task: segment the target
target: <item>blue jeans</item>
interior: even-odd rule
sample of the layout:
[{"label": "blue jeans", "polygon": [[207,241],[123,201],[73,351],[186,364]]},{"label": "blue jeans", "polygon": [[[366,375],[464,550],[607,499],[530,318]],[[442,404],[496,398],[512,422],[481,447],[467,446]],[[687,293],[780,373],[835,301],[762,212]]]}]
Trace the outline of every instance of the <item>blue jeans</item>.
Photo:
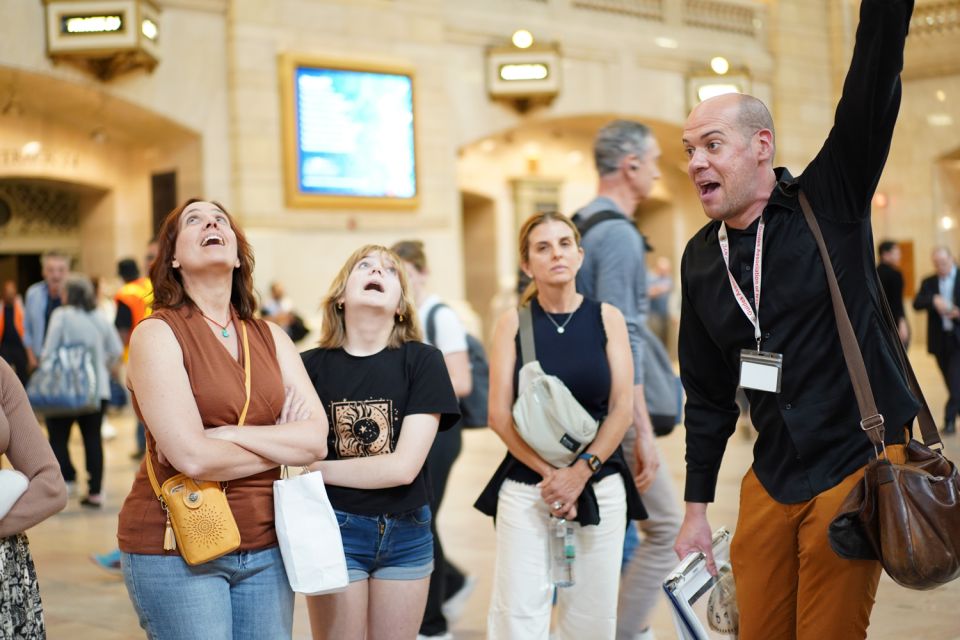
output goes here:
[{"label": "blue jeans", "polygon": [[335,510],[340,529],[350,582],[365,580],[369,578],[391,580],[414,580],[429,577],[433,570],[433,537],[430,529],[431,513],[429,506],[425,505],[419,508],[400,513],[369,516]]},{"label": "blue jeans", "polygon": [[142,627],[150,640],[225,640],[246,639],[250,640],[289,639],[292,634],[294,595],[289,585],[279,549],[270,548],[261,550],[233,552],[215,560],[192,567],[179,556],[152,555],[123,553],[121,562],[126,586]]}]

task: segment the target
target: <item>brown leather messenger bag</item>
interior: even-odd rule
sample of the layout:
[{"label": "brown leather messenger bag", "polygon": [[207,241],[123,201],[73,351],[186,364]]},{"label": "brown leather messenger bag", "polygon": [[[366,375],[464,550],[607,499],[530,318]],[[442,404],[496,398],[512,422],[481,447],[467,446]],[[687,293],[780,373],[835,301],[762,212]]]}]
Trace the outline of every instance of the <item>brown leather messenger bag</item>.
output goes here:
[{"label": "brown leather messenger bag", "polygon": [[834,551],[843,558],[879,560],[890,577],[902,586],[915,589],[931,589],[960,577],[960,476],[955,465],[943,455],[943,446],[930,411],[896,330],[896,324],[882,290],[878,285],[886,323],[911,390],[921,405],[917,416],[923,443],[911,437],[905,448],[906,464],[895,464],[887,458],[884,443],[884,418],[878,411],[860,348],[853,330],[819,226],[803,191],[798,195],[804,216],[816,240],[826,272],[843,353],[852,382],[861,418],[860,426],[874,446],[876,457],[868,463],[863,477],[843,502],[829,528],[829,540]]}]

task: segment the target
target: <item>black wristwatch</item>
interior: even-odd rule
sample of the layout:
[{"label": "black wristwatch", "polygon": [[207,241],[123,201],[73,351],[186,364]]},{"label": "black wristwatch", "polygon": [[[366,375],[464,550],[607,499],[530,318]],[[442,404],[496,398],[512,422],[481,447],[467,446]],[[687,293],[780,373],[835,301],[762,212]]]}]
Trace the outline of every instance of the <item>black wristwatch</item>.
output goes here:
[{"label": "black wristwatch", "polygon": [[602,465],[602,460],[596,455],[585,452],[578,455],[577,458],[585,460],[588,466],[592,473],[597,473],[600,469]]}]

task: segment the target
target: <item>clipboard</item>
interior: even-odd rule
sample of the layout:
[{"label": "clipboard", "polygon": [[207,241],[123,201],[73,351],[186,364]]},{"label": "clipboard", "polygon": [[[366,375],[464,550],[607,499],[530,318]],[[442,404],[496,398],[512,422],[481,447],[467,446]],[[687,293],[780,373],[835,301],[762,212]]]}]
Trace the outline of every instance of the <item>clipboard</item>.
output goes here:
[{"label": "clipboard", "polygon": [[[691,553],[669,574],[662,586],[671,605],[677,636],[682,640],[732,640],[737,638],[737,614],[712,606],[711,595],[715,601],[722,593],[716,589],[719,583],[725,591],[732,582],[732,571],[729,552],[732,535],[728,529],[722,527],[713,532],[712,547],[718,575],[712,577],[707,570],[705,555],[700,552]],[[710,616],[714,619],[711,625]]]}]

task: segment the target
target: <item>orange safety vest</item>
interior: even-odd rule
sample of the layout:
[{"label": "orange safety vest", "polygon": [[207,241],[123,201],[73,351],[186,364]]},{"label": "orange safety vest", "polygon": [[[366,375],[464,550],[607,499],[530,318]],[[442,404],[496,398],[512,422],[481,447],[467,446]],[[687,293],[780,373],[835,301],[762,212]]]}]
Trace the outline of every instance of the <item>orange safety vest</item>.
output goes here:
[{"label": "orange safety vest", "polygon": [[[122,286],[115,296],[115,302],[124,304],[130,309],[132,317],[132,330],[144,318],[152,314],[153,292],[152,281],[147,277],[141,277]],[[124,363],[129,359],[129,344],[124,344]]]},{"label": "orange safety vest", "polygon": [[[24,313],[23,306],[18,298],[14,303],[14,324],[17,332],[22,340],[25,332],[24,327]],[[5,329],[5,304],[0,301],[0,336],[2,336]]]}]

